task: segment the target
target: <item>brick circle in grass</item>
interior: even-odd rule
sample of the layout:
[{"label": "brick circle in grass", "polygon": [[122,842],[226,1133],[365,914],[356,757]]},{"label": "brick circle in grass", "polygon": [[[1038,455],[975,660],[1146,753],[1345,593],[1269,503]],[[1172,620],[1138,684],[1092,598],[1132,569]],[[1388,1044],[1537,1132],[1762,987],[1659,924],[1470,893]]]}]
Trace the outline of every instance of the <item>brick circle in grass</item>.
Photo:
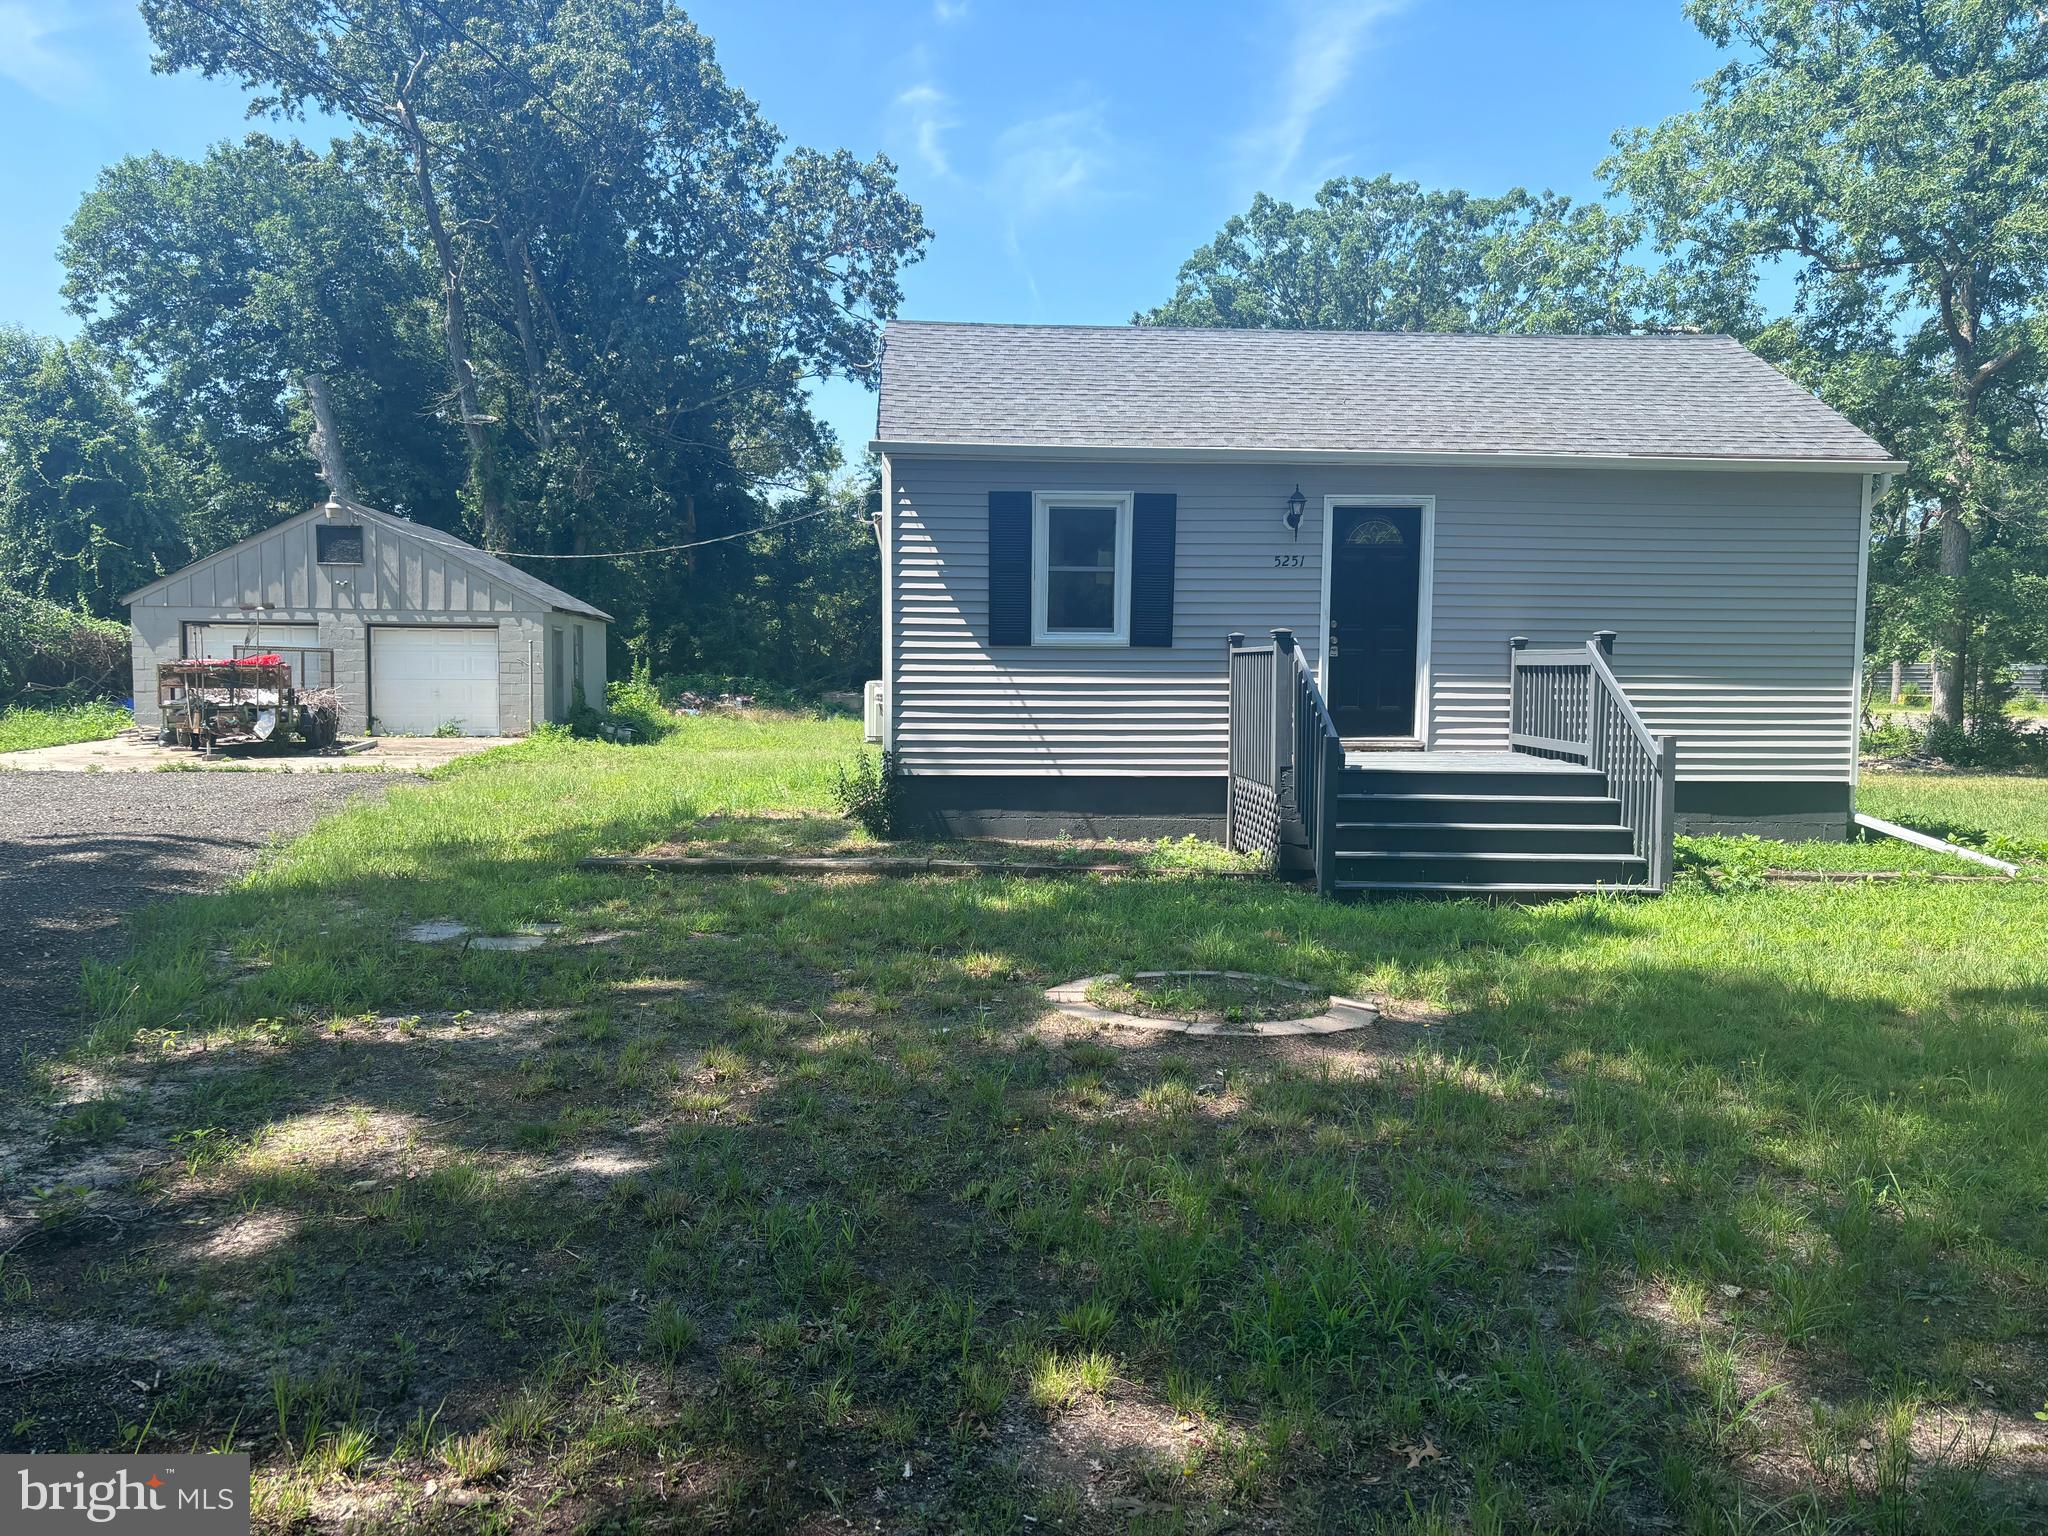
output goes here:
[{"label": "brick circle in grass", "polygon": [[1099,985],[1126,979],[1136,982],[1206,979],[1250,983],[1299,992],[1305,1000],[1317,995],[1312,988],[1292,980],[1254,973],[1205,970],[1175,970],[1087,976],[1050,989],[1043,995],[1063,1015],[1096,1024],[1195,1036],[1277,1038],[1332,1034],[1367,1028],[1378,1020],[1379,1010],[1369,1002],[1331,996],[1322,1011],[1303,1017],[1235,1022],[1216,1020],[1153,1017],[1105,1008],[1089,1000],[1088,992]]}]

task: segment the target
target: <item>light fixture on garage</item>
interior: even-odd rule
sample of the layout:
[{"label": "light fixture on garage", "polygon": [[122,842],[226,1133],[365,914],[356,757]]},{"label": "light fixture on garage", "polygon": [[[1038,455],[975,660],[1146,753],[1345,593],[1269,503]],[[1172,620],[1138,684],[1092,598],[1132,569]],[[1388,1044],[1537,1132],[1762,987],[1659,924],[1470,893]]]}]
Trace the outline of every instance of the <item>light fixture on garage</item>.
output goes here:
[{"label": "light fixture on garage", "polygon": [[1298,484],[1286,502],[1285,522],[1292,536],[1298,540],[1301,525],[1306,505],[1306,499]]}]

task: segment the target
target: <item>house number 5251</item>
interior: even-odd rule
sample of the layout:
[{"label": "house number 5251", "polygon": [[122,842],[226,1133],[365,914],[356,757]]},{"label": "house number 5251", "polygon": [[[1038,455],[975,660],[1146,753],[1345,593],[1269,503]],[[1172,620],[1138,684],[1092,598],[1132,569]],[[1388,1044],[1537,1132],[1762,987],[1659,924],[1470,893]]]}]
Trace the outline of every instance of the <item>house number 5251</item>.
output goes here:
[{"label": "house number 5251", "polygon": [[1301,552],[1273,554],[1273,563],[1276,568],[1299,568],[1305,565],[1305,555]]}]

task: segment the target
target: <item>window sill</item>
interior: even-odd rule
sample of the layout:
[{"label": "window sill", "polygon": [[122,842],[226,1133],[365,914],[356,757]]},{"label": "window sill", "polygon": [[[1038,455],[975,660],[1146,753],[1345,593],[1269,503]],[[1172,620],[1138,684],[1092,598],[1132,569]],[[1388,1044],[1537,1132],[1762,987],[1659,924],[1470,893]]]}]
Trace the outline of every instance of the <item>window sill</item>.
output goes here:
[{"label": "window sill", "polygon": [[1032,647],[1126,648],[1129,640],[1123,635],[1105,632],[1068,633],[1064,632],[1052,632],[1033,636]]}]

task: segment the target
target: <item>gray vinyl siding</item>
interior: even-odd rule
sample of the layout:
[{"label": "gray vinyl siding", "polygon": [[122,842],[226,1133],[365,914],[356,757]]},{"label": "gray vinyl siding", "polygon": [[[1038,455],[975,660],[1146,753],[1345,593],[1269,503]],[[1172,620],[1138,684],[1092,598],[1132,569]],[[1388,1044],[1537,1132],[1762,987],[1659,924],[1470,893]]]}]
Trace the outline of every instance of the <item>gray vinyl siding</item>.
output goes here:
[{"label": "gray vinyl siding", "polygon": [[601,704],[605,688],[605,622],[556,610],[455,550],[384,523],[363,520],[364,558],[361,565],[321,565],[316,558],[318,513],[287,522],[243,544],[205,558],[138,593],[130,605],[134,700],[139,725],[157,725],[157,664],[181,658],[187,623],[311,624],[319,627],[319,645],[333,650],[344,734],[363,734],[375,707],[373,678],[369,675],[371,629],[381,627],[486,626],[497,631],[499,731],[516,736],[548,716],[544,687],[551,635],[558,627],[567,646],[578,626],[584,631],[585,679],[593,703]]},{"label": "gray vinyl siding", "polygon": [[[1437,749],[1505,745],[1507,638],[1570,643],[1602,628],[1620,632],[1616,668],[1653,728],[1679,735],[1682,779],[1848,779],[1853,765],[1862,475],[1855,473],[1061,463],[899,458],[891,460],[890,736],[903,770],[927,774],[1220,774],[1225,750],[1224,636],[1290,626],[1319,664],[1323,501],[1326,495],[1435,497],[1427,736]],[[1171,491],[1178,495],[1175,631],[1172,649],[987,647],[986,500],[990,489]],[[1309,506],[1297,541],[1282,524],[1285,498],[1298,482]],[[1300,568],[1275,567],[1274,557],[1299,554]]]}]

